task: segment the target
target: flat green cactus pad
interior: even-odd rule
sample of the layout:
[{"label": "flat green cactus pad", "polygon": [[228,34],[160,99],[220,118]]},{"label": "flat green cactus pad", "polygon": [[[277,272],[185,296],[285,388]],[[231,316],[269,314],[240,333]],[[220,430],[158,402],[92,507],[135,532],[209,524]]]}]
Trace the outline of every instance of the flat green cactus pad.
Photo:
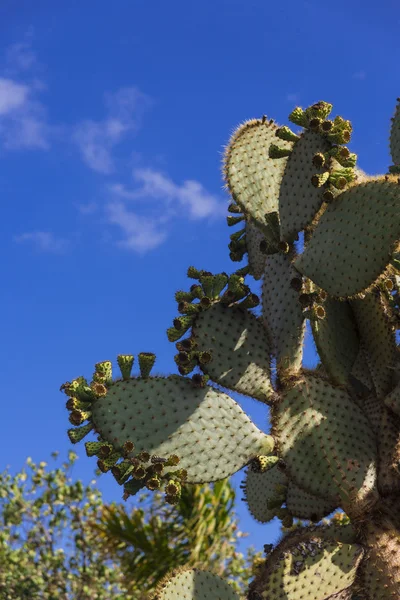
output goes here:
[{"label": "flat green cactus pad", "polygon": [[375,394],[371,394],[362,400],[362,405],[363,411],[366,415],[369,420],[376,436],[379,436],[380,426],[384,410],[384,405],[382,401],[377,398]]},{"label": "flat green cactus pad", "polygon": [[[325,188],[312,186],[311,180],[314,175],[325,173],[330,166],[331,160],[324,167],[318,168],[313,163],[313,156],[317,153],[326,153],[332,145],[318,133],[306,129],[294,145],[292,152],[287,161],[279,195],[279,211],[282,239],[290,242],[294,240],[298,232],[302,230],[311,222],[321,206],[323,201],[322,195]],[[276,162],[283,160],[279,158]]]},{"label": "flat green cactus pad", "polygon": [[352,309],[354,313],[369,370],[370,371],[376,392],[378,398],[382,399],[390,392],[393,387],[393,381],[394,369],[397,357],[395,337],[395,333],[386,313],[387,307],[383,298],[379,292],[366,294],[363,299],[357,299],[350,302]]},{"label": "flat green cactus pad", "polygon": [[382,415],[378,432],[379,448],[378,483],[378,489],[382,496],[387,496],[391,494],[399,495],[400,489],[399,465],[400,459],[400,418],[393,415],[389,409],[383,406]]},{"label": "flat green cactus pad", "polygon": [[397,175],[379,177],[358,185],[354,184],[334,199],[321,217],[305,250],[293,263],[296,268],[332,296],[338,298],[352,297],[365,290],[380,277],[388,265],[392,254],[397,247],[400,237],[400,187],[397,182]]},{"label": "flat green cactus pad", "polygon": [[250,268],[250,273],[257,281],[261,278],[264,272],[265,264],[265,255],[260,250],[260,244],[265,238],[263,233],[250,219],[246,223],[246,244],[248,256],[248,264]]},{"label": "flat green cactus pad", "polygon": [[259,454],[270,454],[273,449],[273,439],[259,430],[234,400],[224,393],[209,386],[196,387],[190,379],[173,375],[168,377],[132,378],[128,380],[118,380],[111,383],[105,396],[98,398],[92,406],[92,419],[98,433],[117,450],[121,451],[125,442],[132,441],[135,449],[131,456],[144,451],[152,455],[167,457],[175,453],[179,458],[179,469],[187,469],[187,483],[200,483],[217,481],[233,474]]},{"label": "flat green cactus pad", "polygon": [[[281,507],[285,500],[286,492],[282,489],[288,486],[288,480],[285,474],[276,466],[264,472],[259,472],[253,471],[250,465],[246,472],[246,477],[242,486],[249,510],[253,517],[259,522],[264,523],[271,521],[276,515],[276,509]],[[275,506],[267,507],[271,503],[275,503]]]},{"label": "flat green cactus pad", "polygon": [[400,417],[400,383],[384,398],[384,402],[387,407],[388,407],[395,413]]},{"label": "flat green cactus pad", "polygon": [[265,257],[266,261],[262,292],[262,314],[273,345],[273,352],[277,360],[278,368],[299,370],[302,362],[305,327],[305,321],[299,299],[299,294],[291,285],[291,280],[299,277],[299,273],[292,267],[289,255],[280,253]]},{"label": "flat green cactus pad", "polygon": [[262,323],[255,315],[237,306],[224,306],[217,302],[207,310],[198,314],[193,324],[192,335],[197,345],[196,350],[201,351],[210,351],[212,356],[211,361],[201,365],[203,372],[209,375],[212,380],[225,387],[243,394],[249,395],[262,401],[268,401],[274,393],[270,379],[271,374],[270,365],[270,344]]},{"label": "flat green cactus pad", "polygon": [[224,173],[227,186],[234,199],[244,212],[260,223],[264,223],[265,215],[278,210],[279,189],[287,159],[276,160],[269,157],[269,148],[272,143],[279,142],[279,146],[285,150],[290,150],[293,142],[282,140],[277,140],[276,133],[278,126],[271,121],[256,119],[245,122],[234,132],[226,149],[224,164]]},{"label": "flat green cactus pad", "polygon": [[349,376],[357,357],[359,349],[359,339],[354,322],[354,318],[348,302],[338,301],[329,297],[323,304],[325,311],[325,318],[311,321],[311,326],[318,353],[333,383],[340,384],[344,384],[348,383]]},{"label": "flat green cactus pad", "polygon": [[289,481],[286,497],[286,506],[291,514],[295,517],[301,519],[311,520],[315,522],[319,521],[333,512],[337,507],[334,502],[329,501],[324,498],[320,498],[307,492],[299,487],[291,481]]},{"label": "flat green cactus pad", "polygon": [[308,372],[299,377],[284,395],[281,401],[272,408],[272,434],[277,443],[277,453],[285,462],[288,475],[298,486],[319,497],[324,497],[339,506],[351,516],[359,513],[373,505],[378,499],[376,484],[377,445],[373,431],[366,416],[344,389],[332,386],[329,382]]},{"label": "flat green cactus pad", "polygon": [[260,568],[256,578],[250,585],[250,589],[253,594],[258,593],[260,598],[264,600],[299,600],[301,595],[308,600],[325,600],[329,598],[338,598],[341,593],[351,587],[355,580],[358,568],[363,556],[363,550],[361,546],[356,544],[348,544],[326,539],[319,537],[316,533],[312,535],[304,534],[304,540],[298,535],[282,541],[269,557],[266,565]]},{"label": "flat green cactus pad", "polygon": [[165,576],[157,586],[155,593],[151,596],[151,600],[239,600],[239,597],[235,590],[225,581],[220,577],[212,572],[195,568],[180,568]]},{"label": "flat green cactus pad", "polygon": [[365,352],[361,344],[356,358],[351,371],[351,376],[355,377],[357,381],[361,382],[369,391],[373,391],[374,387],[372,379],[365,356]]},{"label": "flat green cactus pad", "polygon": [[394,166],[400,167],[400,101],[398,98],[398,103],[396,107],[395,112],[392,123],[390,134],[390,151]]}]

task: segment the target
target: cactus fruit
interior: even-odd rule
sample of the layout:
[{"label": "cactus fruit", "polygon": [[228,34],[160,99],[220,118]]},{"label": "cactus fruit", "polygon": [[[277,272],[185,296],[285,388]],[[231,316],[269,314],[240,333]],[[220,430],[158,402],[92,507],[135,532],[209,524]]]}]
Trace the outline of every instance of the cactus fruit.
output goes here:
[{"label": "cactus fruit", "polygon": [[[72,426],[67,432],[72,443],[78,443],[93,431],[98,440],[85,442],[87,456],[96,456],[100,470],[111,473],[124,490],[124,500],[142,489],[164,489],[166,503],[177,504],[183,485],[221,480],[246,467],[242,490],[251,515],[263,524],[277,517],[288,531],[256,570],[246,594],[246,600],[400,600],[400,351],[395,338],[400,322],[400,103],[396,108],[390,132],[391,165],[386,175],[368,176],[356,166],[357,156],[347,148],[353,128],[350,122],[339,115],[331,119],[332,105],[322,100],[305,109],[296,106],[288,119],[305,130],[298,134],[265,118],[245,122],[233,133],[224,155],[223,172],[230,199],[228,222],[231,229],[229,248],[232,262],[247,261],[231,274],[210,272],[189,266],[190,289],[176,291],[177,314],[166,334],[176,346],[175,362],[179,375],[151,376],[156,356],[150,352],[138,354],[139,375],[132,375],[133,355],[120,355],[117,360],[123,378],[113,380],[110,360],[97,363],[91,383],[80,377],[60,387],[69,398],[66,404]],[[157,587],[153,600],[234,600],[238,595],[212,571],[182,568],[167,574]],[[262,402],[272,425],[269,435],[257,428],[229,394],[232,390]],[[308,320],[321,363],[313,370],[304,367],[303,345]],[[245,281],[248,274],[262,281],[262,302]],[[329,523],[322,520],[339,509]],[[294,518],[310,522],[299,527]]]}]

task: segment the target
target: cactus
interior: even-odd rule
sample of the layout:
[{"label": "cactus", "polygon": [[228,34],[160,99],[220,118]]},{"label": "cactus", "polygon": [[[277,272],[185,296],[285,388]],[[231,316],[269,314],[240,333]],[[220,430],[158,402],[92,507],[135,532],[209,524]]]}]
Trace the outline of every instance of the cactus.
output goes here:
[{"label": "cactus", "polygon": [[[189,290],[176,292],[177,314],[166,336],[176,347],[175,361],[179,375],[151,376],[155,354],[138,354],[139,374],[131,375],[133,356],[121,355],[117,360],[123,378],[113,378],[110,360],[97,364],[91,383],[80,377],[60,387],[70,397],[66,404],[73,427],[67,431],[72,443],[78,443],[93,431],[99,438],[85,443],[88,456],[97,456],[99,469],[110,472],[124,489],[124,500],[144,487],[164,490],[166,503],[176,504],[183,485],[221,480],[245,467],[244,498],[253,517],[262,524],[278,517],[287,531],[255,572],[246,600],[358,600],[389,600],[400,599],[400,357],[395,337],[400,321],[400,98],[389,131],[392,162],[387,174],[369,177],[356,166],[357,157],[346,148],[352,133],[351,122],[339,116],[329,119],[333,106],[322,100],[305,109],[296,106],[288,119],[304,130],[297,134],[265,117],[244,123],[233,133],[224,154],[223,171],[230,198],[228,226],[240,228],[230,234],[229,255],[235,263],[247,257],[247,264],[229,274],[214,274],[191,266],[187,276],[194,281]],[[182,568],[167,575],[155,592],[154,600],[236,598],[235,592],[214,573],[211,564],[209,572]],[[269,435],[256,427],[229,393],[237,391],[265,404],[272,425]],[[303,365],[304,332],[308,320],[321,362],[313,371]],[[262,301],[245,282],[248,274],[262,281]],[[320,521],[336,510],[343,511],[329,524]],[[310,523],[300,527],[292,525],[296,518]]]}]

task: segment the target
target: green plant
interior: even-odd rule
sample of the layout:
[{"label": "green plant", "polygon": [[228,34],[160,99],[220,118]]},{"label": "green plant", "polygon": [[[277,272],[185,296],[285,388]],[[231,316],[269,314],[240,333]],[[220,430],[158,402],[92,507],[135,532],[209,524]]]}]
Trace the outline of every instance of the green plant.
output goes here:
[{"label": "green plant", "polygon": [[[112,474],[124,488],[124,499],[146,486],[149,490],[164,490],[167,503],[177,503],[184,485],[218,481],[247,466],[244,490],[249,510],[262,523],[278,516],[287,533],[259,567],[247,593],[248,600],[347,599],[389,600],[399,598],[400,580],[400,364],[395,335],[399,327],[400,253],[400,103],[393,119],[390,141],[393,164],[386,175],[366,176],[356,166],[356,155],[345,146],[351,139],[352,123],[338,116],[329,120],[332,105],[321,101],[304,110],[296,106],[288,119],[304,130],[298,133],[265,118],[245,122],[231,137],[224,159],[224,177],[232,199],[227,225],[243,227],[231,235],[230,256],[238,262],[247,254],[248,264],[230,275],[189,268],[188,277],[196,281],[189,290],[176,292],[179,315],[166,333],[178,350],[175,359],[180,375],[151,377],[155,354],[139,353],[139,376],[130,377],[134,356],[118,356],[122,378],[113,380],[111,361],[97,363],[91,383],[80,377],[63,385],[73,428],[67,431],[73,444],[83,439],[91,430],[98,435],[97,441],[85,443],[88,456],[97,455],[99,468]],[[179,569],[167,574],[154,593],[157,600],[236,598],[236,592],[214,572],[211,564],[209,570]],[[223,388],[245,394],[269,406],[272,429],[269,435],[259,430]],[[321,362],[314,371],[303,367],[305,322],[309,321]],[[262,281],[262,315],[255,314],[259,299],[244,281],[249,274]],[[346,514],[326,523],[320,521],[339,508]],[[293,528],[293,518],[304,520],[309,524]],[[271,375],[271,361],[276,365],[276,378]]]},{"label": "green plant", "polygon": [[[233,513],[235,492],[227,479],[213,485],[191,486],[183,489],[182,496],[174,512],[161,501],[161,494],[152,494],[150,505],[147,493],[139,494],[139,504],[128,514],[122,504],[104,504],[94,479],[89,486],[84,486],[81,481],[72,481],[72,469],[78,456],[69,450],[68,460],[59,468],[48,471],[46,462],[34,463],[29,457],[26,462],[28,469],[23,469],[13,477],[6,471],[0,474],[0,599],[5,600],[25,599],[58,600],[107,600],[111,599],[145,600],[168,571],[179,566],[193,566],[206,568],[211,559],[238,592],[243,592],[261,555],[249,547],[246,558],[235,550],[237,540],[247,535],[239,530]],[[58,452],[53,452],[52,457],[56,460]],[[143,502],[147,504],[145,511],[142,507]]]}]

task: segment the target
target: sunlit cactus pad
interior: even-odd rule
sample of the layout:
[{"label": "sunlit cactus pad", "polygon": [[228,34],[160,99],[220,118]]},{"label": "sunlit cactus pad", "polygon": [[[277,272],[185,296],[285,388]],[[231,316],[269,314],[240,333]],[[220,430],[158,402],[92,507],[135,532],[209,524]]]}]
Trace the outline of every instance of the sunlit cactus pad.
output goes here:
[{"label": "sunlit cactus pad", "polygon": [[227,186],[233,198],[243,210],[258,222],[263,224],[265,215],[278,210],[279,191],[286,162],[285,158],[279,161],[269,158],[269,148],[272,143],[278,141],[280,146],[283,150],[291,150],[292,142],[284,140],[280,141],[275,138],[278,127],[273,121],[264,119],[255,119],[246,122],[235,131],[226,149],[224,164],[224,173]]},{"label": "sunlit cactus pad", "polygon": [[258,598],[262,600],[300,600],[302,593],[304,598],[312,600],[325,600],[350,588],[354,582],[357,574],[357,570],[364,553],[363,548],[356,544],[348,544],[318,536],[317,532],[312,535],[296,535],[283,540],[268,558],[265,565],[261,567],[256,578],[251,584],[249,598]]},{"label": "sunlit cactus pad", "polygon": [[230,585],[217,575],[209,571],[196,569],[180,568],[164,577],[162,581],[158,584],[156,592],[152,595],[150,600],[239,600],[239,596],[236,592]]},{"label": "sunlit cactus pad", "polygon": [[[73,411],[71,423],[81,414],[81,418],[73,424],[79,424],[85,417],[90,419],[103,442],[110,445],[110,459],[109,468],[115,465],[120,455],[131,458],[142,452],[148,453],[148,463],[152,455],[167,458],[171,455],[179,456],[179,469],[187,470],[187,482],[198,483],[216,481],[231,475],[241,468],[257,455],[271,453],[274,446],[273,438],[260,431],[234,400],[224,393],[207,385],[197,376],[199,383],[190,379],[175,375],[167,377],[150,377],[147,373],[146,377],[133,378],[98,383],[96,388],[100,394],[91,404],[89,412]],[[125,444],[133,444],[131,452],[124,452]],[[74,401],[70,400],[68,406],[72,407]]]},{"label": "sunlit cactus pad", "polygon": [[296,484],[312,494],[329,499],[340,506],[362,511],[378,500],[376,481],[377,443],[372,429],[367,418],[345,390],[334,386],[321,377],[309,373],[301,375],[291,383],[291,388],[287,390],[281,402],[274,406],[272,413],[273,425],[272,434],[277,441],[277,452],[285,462],[289,476]]}]

